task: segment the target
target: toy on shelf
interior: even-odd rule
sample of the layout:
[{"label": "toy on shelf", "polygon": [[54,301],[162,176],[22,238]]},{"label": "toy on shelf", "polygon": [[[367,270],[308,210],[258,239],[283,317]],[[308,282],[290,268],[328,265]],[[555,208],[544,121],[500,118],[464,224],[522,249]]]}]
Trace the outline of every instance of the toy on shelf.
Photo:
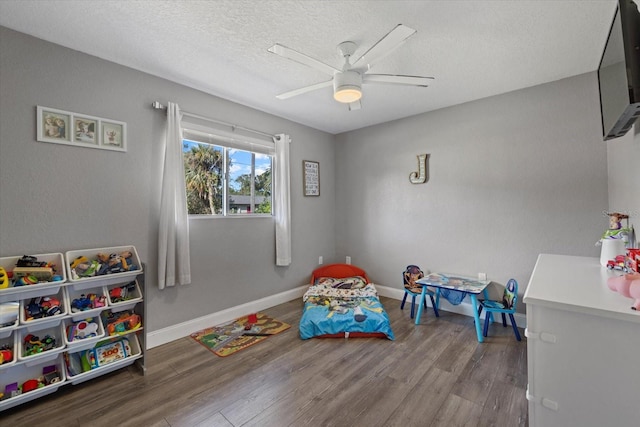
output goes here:
[{"label": "toy on shelf", "polygon": [[134,293],[136,289],[136,283],[137,282],[133,281],[123,286],[117,287],[109,290],[109,296],[112,303],[117,303],[126,301],[135,297]]},{"label": "toy on shelf", "polygon": [[56,297],[52,296],[42,297],[32,298],[29,303],[25,307],[25,317],[27,321],[29,321],[46,317],[54,316],[61,313],[61,303]]},{"label": "toy on shelf", "polygon": [[133,255],[131,251],[124,251],[118,254],[116,253],[107,254],[103,253],[98,253],[95,259],[91,260],[84,256],[80,256],[74,259],[70,264],[72,276],[75,279],[91,277],[109,274],[138,270],[139,268],[133,261]]},{"label": "toy on shelf", "polygon": [[640,273],[640,249],[635,248],[627,249],[627,254],[625,258],[625,265],[627,273]]},{"label": "toy on shelf", "polygon": [[98,335],[98,324],[91,318],[67,326],[67,335],[68,341],[72,341],[77,340],[94,337]]},{"label": "toy on shelf", "polygon": [[97,308],[101,308],[106,306],[106,297],[103,295],[99,295],[92,293],[86,295],[82,294],[79,298],[74,299],[71,303],[71,311],[74,313],[85,311]]},{"label": "toy on shelf", "polygon": [[13,360],[13,349],[11,345],[7,344],[0,346],[0,365],[6,363],[12,362]]},{"label": "toy on shelf", "polygon": [[15,279],[26,276],[36,277],[38,281],[52,281],[55,271],[55,266],[50,263],[42,261],[38,261],[37,257],[28,255],[23,255],[17,262],[13,272]]},{"label": "toy on shelf", "polygon": [[126,338],[121,338],[114,341],[108,341],[98,344],[95,348],[72,353],[64,353],[65,362],[67,369],[72,377],[126,358],[133,354],[129,340]]},{"label": "toy on shelf", "polygon": [[5,289],[11,287],[16,287],[32,285],[45,282],[62,281],[64,280],[62,276],[56,273],[56,266],[52,263],[44,261],[38,261],[37,256],[28,255],[24,255],[16,261],[16,265],[11,272],[0,266],[0,289]]},{"label": "toy on shelf", "polygon": [[24,337],[24,348],[26,356],[32,356],[55,348],[56,344],[56,338],[46,334],[43,339],[41,339],[33,334],[29,334]]},{"label": "toy on shelf", "polygon": [[43,372],[42,376],[37,378],[29,379],[22,384],[19,389],[19,394],[23,394],[46,386],[61,381],[61,378],[55,365],[50,366],[46,366],[43,368]]},{"label": "toy on shelf", "polygon": [[612,290],[619,293],[624,296],[635,300],[631,308],[633,310],[640,310],[640,273],[634,273],[630,274],[626,274],[621,276],[612,277],[607,280],[608,287]]},{"label": "toy on shelf", "polygon": [[609,260],[606,265],[609,270],[615,270],[622,271],[626,273],[636,273],[640,272],[638,267],[640,263],[640,249],[630,248],[632,249],[628,249],[626,255],[618,255],[613,259]]},{"label": "toy on shelf", "polygon": [[110,336],[126,333],[130,331],[135,330],[141,327],[141,319],[139,315],[130,311],[124,311],[119,313],[107,312],[102,312],[106,331]]},{"label": "toy on shelf", "polygon": [[[600,258],[601,265],[611,269],[618,269],[623,270],[625,266],[620,266],[615,257],[622,255],[623,257],[628,247],[633,247],[635,238],[633,226],[629,226],[629,215],[616,212],[606,212],[609,217],[609,228],[603,234],[596,244],[602,246]],[[622,223],[623,220],[627,220],[624,227]]]}]

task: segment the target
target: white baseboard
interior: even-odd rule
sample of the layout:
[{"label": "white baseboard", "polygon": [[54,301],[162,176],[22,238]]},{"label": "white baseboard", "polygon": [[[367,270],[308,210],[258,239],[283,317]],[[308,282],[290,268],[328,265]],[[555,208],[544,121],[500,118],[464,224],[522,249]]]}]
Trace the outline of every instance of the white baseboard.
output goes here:
[{"label": "white baseboard", "polygon": [[[473,317],[473,309],[469,300],[467,299],[462,303],[458,305],[452,305],[445,299],[441,297],[439,310],[441,310]],[[376,284],[376,288],[378,291],[379,295],[395,299],[401,301],[404,295],[404,290],[380,285]],[[516,313],[514,317],[518,327],[522,329],[527,328],[526,314]],[[494,322],[498,321],[501,322],[501,316],[493,316]],[[431,301],[427,298],[427,306],[432,307]],[[506,323],[510,324],[509,319]]]},{"label": "white baseboard", "polygon": [[245,315],[269,308],[301,297],[308,288],[308,284],[297,288],[257,300],[226,309],[221,311],[154,331],[148,333],[146,337],[147,349],[162,345],[177,339],[188,336],[192,333],[212,326],[227,323]]},{"label": "white baseboard", "polygon": [[[245,315],[269,308],[301,297],[308,288],[308,284],[294,289],[233,307],[188,321],[150,332],[146,335],[146,345],[147,349],[162,345],[187,336],[194,332],[216,325],[227,323]],[[443,297],[440,301],[440,310],[451,312],[473,317],[473,310],[469,302],[464,302],[459,305],[452,305]],[[401,301],[404,295],[404,290],[376,284],[379,295]],[[526,316],[516,312],[515,317],[519,328],[526,328]],[[494,316],[494,321],[500,318],[499,316]],[[429,299],[427,304],[431,306]]]}]

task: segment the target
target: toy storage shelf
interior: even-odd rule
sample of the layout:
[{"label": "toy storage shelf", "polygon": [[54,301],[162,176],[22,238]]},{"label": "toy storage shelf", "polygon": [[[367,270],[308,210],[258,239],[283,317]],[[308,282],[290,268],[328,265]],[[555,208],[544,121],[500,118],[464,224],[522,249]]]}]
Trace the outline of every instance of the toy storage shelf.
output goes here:
[{"label": "toy storage shelf", "polygon": [[[0,328],[0,345],[13,345],[13,358],[11,362],[0,364],[0,393],[4,392],[7,385],[16,383],[20,385],[27,380],[41,376],[43,367],[55,365],[61,378],[56,382],[26,393],[0,400],[0,412],[57,391],[62,386],[69,384],[76,385],[133,364],[138,365],[144,375],[145,329],[144,270],[135,248],[131,246],[121,246],[95,249],[68,251],[64,257],[61,253],[34,255],[39,259],[56,265],[57,281],[17,287],[0,288],[0,315],[18,307],[18,319]],[[90,350],[101,343],[117,340],[123,337],[129,339],[130,351],[126,358],[71,376],[64,358],[69,354]],[[83,278],[71,275],[70,263],[79,257],[94,259],[99,252],[108,254],[130,252],[129,263],[137,266],[137,270]],[[106,326],[101,318],[103,312],[122,313],[125,309],[139,316],[141,325],[135,329],[110,336],[106,331]],[[25,316],[24,308],[32,298],[54,296],[60,300],[60,312],[53,316],[29,321]],[[23,340],[28,334],[53,336],[56,340],[56,346],[39,354],[26,355]],[[99,325],[97,336],[73,341],[68,335],[70,325],[88,318],[94,318]],[[90,294],[104,296],[104,306],[83,311],[72,310],[72,301]],[[20,257],[0,257],[0,265],[9,273]],[[130,290],[125,300],[112,299],[109,292],[120,287],[126,287]]]}]

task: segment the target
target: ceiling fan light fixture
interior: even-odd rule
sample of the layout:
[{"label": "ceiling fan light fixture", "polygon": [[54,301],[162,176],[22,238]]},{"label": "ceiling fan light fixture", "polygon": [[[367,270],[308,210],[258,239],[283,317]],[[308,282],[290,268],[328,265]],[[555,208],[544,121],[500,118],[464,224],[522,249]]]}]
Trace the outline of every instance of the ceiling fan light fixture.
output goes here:
[{"label": "ceiling fan light fixture", "polygon": [[339,102],[344,103],[351,103],[359,100],[362,96],[362,92],[361,88],[362,82],[362,77],[360,73],[353,71],[342,71],[334,74],[334,99]]},{"label": "ceiling fan light fixture", "polygon": [[351,103],[361,99],[362,95],[360,88],[353,86],[344,86],[334,93],[334,99],[339,102],[344,103]]}]

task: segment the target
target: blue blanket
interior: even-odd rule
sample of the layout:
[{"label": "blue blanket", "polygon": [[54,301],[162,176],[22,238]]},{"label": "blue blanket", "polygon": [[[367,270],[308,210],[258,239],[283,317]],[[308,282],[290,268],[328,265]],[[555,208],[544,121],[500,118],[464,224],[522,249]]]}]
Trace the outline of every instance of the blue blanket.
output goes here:
[{"label": "blue blanket", "polygon": [[373,333],[383,333],[390,341],[394,339],[388,316],[378,297],[373,284],[368,284],[362,289],[343,289],[320,285],[311,286],[303,298],[305,304],[299,327],[301,339],[306,339],[327,334],[342,334],[346,332]]}]

